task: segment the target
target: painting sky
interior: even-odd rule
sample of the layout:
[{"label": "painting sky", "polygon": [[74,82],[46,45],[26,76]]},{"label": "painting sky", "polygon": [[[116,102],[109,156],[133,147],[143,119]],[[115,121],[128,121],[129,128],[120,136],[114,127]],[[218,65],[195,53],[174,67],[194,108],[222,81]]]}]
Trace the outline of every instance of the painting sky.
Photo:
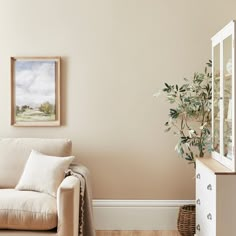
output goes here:
[{"label": "painting sky", "polygon": [[41,104],[45,102],[49,102],[55,105],[55,61],[25,61],[15,60],[15,73],[16,95],[16,105],[19,106],[27,105],[33,108],[37,108]]}]

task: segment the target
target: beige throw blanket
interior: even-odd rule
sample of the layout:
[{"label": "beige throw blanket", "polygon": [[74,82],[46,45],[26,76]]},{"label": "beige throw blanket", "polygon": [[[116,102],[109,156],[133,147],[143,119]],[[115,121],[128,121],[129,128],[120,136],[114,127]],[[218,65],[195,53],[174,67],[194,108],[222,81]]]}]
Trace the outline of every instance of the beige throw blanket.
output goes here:
[{"label": "beige throw blanket", "polygon": [[78,224],[79,230],[79,236],[94,236],[96,235],[95,231],[93,218],[92,201],[92,197],[91,190],[89,173],[88,169],[84,166],[80,165],[70,165],[70,169],[66,172],[66,176],[70,175],[74,176],[78,178],[80,182],[80,199],[79,220]]}]

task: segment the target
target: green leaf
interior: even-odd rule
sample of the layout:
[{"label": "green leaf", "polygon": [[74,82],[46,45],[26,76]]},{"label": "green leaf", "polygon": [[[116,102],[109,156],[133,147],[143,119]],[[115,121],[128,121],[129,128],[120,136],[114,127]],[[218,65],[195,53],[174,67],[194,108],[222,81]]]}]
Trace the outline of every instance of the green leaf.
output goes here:
[{"label": "green leaf", "polygon": [[182,135],[181,140],[180,142],[183,144],[186,144],[189,140],[190,138],[187,136],[183,136]]},{"label": "green leaf", "polygon": [[167,127],[169,128],[165,129],[165,132],[169,132],[171,129],[171,127]]},{"label": "green leaf", "polygon": [[177,110],[176,109],[172,109],[171,107],[170,112],[170,114],[169,114],[171,118],[175,119],[178,118],[179,114]]},{"label": "green leaf", "polygon": [[166,83],[164,83],[167,88],[171,87]]}]

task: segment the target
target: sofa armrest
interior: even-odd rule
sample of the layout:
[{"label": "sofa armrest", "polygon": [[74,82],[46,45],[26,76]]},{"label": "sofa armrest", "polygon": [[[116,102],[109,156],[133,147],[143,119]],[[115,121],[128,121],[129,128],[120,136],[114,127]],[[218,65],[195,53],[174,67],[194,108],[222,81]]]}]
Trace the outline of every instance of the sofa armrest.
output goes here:
[{"label": "sofa armrest", "polygon": [[58,236],[78,236],[79,214],[79,203],[80,193],[79,195],[80,189],[80,183],[79,179],[73,176],[68,176],[63,180],[58,189],[57,194],[57,200],[58,222],[58,226],[57,230]]}]

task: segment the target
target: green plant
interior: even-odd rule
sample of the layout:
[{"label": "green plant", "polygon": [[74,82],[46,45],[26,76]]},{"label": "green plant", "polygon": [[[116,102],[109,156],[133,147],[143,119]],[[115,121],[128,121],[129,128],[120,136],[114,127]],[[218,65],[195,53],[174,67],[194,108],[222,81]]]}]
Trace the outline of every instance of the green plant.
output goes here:
[{"label": "green plant", "polygon": [[185,82],[181,85],[176,84],[172,85],[165,83],[165,86],[162,90],[166,97],[168,102],[175,107],[169,109],[169,120],[165,124],[166,128],[165,132],[173,131],[174,135],[179,137],[175,149],[179,155],[195,165],[195,157],[203,157],[205,153],[211,151],[211,134],[210,130],[211,126],[211,115],[212,93],[212,88],[211,81],[212,75],[209,71],[212,65],[211,59],[209,61],[206,65],[204,73],[196,72],[191,80],[184,78]]}]

